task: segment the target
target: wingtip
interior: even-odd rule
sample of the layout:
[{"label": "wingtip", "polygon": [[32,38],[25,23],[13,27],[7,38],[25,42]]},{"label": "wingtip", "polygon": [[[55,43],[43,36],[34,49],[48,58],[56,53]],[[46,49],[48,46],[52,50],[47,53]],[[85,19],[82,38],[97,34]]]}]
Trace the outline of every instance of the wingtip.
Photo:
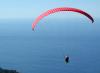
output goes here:
[{"label": "wingtip", "polygon": [[94,23],[94,20],[91,22]]},{"label": "wingtip", "polygon": [[94,23],[94,19],[92,17],[92,23]]}]

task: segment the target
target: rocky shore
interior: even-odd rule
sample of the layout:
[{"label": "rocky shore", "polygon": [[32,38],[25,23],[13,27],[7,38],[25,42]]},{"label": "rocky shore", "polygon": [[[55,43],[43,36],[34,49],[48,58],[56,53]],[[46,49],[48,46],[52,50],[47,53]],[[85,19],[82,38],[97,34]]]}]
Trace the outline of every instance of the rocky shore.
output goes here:
[{"label": "rocky shore", "polygon": [[15,70],[11,70],[0,68],[0,73],[20,73]]}]

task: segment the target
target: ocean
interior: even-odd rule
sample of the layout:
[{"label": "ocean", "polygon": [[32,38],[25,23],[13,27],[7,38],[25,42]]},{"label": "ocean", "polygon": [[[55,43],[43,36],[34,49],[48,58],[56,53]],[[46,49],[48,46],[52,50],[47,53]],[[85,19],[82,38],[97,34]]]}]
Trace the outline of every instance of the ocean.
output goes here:
[{"label": "ocean", "polygon": [[[1,20],[0,23],[0,67],[7,69],[14,69],[21,73],[100,73],[100,24],[99,26],[100,22],[99,19],[95,20],[96,21],[92,24],[88,19],[87,21],[83,19],[71,19],[67,20],[53,19],[49,20],[45,19],[44,20],[39,22],[34,31],[32,31],[31,25],[33,21],[32,19],[22,19],[16,19],[14,20]],[[65,55],[69,56],[70,60],[70,61],[67,65],[64,61],[64,57]]]}]

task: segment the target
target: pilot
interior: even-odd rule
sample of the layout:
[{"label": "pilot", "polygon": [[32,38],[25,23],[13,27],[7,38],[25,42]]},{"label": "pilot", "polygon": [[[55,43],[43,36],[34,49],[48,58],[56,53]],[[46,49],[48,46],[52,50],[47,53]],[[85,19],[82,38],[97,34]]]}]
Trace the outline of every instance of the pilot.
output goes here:
[{"label": "pilot", "polygon": [[65,62],[68,63],[69,63],[69,57],[67,56],[65,56]]}]

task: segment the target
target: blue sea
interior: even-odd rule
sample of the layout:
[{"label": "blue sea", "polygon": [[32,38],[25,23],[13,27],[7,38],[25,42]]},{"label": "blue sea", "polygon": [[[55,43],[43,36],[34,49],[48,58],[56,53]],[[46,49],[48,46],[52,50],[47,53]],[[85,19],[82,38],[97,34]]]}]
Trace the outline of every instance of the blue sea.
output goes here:
[{"label": "blue sea", "polygon": [[[80,18],[82,19],[45,19],[39,22],[34,31],[32,31],[31,25],[33,21],[33,19],[11,19],[13,20],[8,19],[4,20],[0,20],[0,67],[7,69],[12,69],[16,70],[21,73],[100,73],[100,23],[99,19],[95,19],[95,21],[93,24],[87,19],[88,20],[84,19]],[[70,61],[67,65],[64,61],[64,57],[65,55],[69,56],[70,60]]]}]

